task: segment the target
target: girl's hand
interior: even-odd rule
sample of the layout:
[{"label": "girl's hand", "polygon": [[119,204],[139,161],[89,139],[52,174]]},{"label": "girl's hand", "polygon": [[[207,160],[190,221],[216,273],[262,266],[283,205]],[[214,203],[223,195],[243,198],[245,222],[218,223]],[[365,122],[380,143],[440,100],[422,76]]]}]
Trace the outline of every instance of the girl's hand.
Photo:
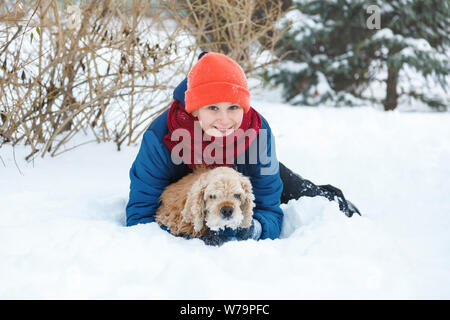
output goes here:
[{"label": "girl's hand", "polygon": [[254,219],[253,218],[251,226],[248,228],[238,228],[235,236],[240,240],[245,240],[252,239],[257,240],[260,238],[261,232],[262,230],[261,225],[258,220]]},{"label": "girl's hand", "polygon": [[227,236],[222,234],[219,232],[209,230],[199,239],[203,240],[206,245],[216,246],[220,246],[227,241],[228,241],[228,237]]}]

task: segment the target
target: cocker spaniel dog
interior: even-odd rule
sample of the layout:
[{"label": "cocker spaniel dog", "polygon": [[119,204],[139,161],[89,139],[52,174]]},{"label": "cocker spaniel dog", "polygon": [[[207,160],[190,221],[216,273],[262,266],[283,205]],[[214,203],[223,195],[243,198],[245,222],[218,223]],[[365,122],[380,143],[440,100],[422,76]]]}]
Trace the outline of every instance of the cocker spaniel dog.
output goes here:
[{"label": "cocker spaniel dog", "polygon": [[156,213],[155,221],[164,226],[175,236],[184,236],[202,239],[207,245],[221,245],[226,239],[219,233],[226,228],[245,230],[251,226],[253,217],[254,197],[250,180],[239,172],[229,167],[219,167],[212,169],[203,166],[198,168],[178,181],[168,186],[163,192],[160,198],[161,203]]}]

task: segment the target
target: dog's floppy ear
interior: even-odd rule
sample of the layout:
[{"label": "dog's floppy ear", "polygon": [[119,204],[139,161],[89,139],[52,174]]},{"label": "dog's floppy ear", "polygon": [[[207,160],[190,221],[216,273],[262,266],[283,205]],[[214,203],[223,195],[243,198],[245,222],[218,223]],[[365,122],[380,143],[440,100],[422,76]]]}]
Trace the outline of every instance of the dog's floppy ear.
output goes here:
[{"label": "dog's floppy ear", "polygon": [[242,179],[241,180],[241,185],[244,190],[245,193],[243,198],[242,199],[241,209],[243,214],[244,218],[241,224],[242,229],[243,228],[247,228],[251,226],[251,224],[253,216],[253,208],[255,207],[255,203],[254,202],[255,198],[252,191],[252,186],[250,181],[248,178],[244,178]]},{"label": "dog's floppy ear", "polygon": [[186,202],[184,208],[181,213],[184,220],[190,223],[194,226],[194,231],[200,232],[204,225],[204,212],[203,214],[204,206],[203,199],[205,190],[207,185],[205,176],[201,175],[193,184],[190,190],[187,194]]}]

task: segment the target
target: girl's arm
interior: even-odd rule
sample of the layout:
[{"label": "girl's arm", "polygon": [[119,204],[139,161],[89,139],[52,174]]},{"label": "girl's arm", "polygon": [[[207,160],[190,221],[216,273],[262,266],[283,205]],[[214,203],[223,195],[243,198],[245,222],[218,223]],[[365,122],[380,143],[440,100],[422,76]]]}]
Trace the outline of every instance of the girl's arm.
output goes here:
[{"label": "girl's arm", "polygon": [[127,226],[131,226],[141,223],[146,223],[155,221],[154,216],[159,205],[159,198],[164,190],[170,183],[170,171],[166,164],[168,163],[166,154],[162,148],[160,142],[151,130],[147,130],[144,135],[142,140],[140,149],[136,158],[130,170],[130,186],[129,201],[126,208]]},{"label": "girl's arm", "polygon": [[260,143],[261,133],[258,139],[258,155],[264,155],[258,166],[253,166],[256,170],[251,174],[250,178],[252,185],[255,198],[254,218],[261,224],[262,230],[260,239],[264,239],[268,238],[273,239],[279,238],[281,231],[283,213],[280,207],[280,199],[283,188],[283,184],[279,172],[279,163],[276,154],[275,141],[274,137],[266,120],[262,117],[263,123],[263,128],[267,130],[266,135],[265,143]]}]

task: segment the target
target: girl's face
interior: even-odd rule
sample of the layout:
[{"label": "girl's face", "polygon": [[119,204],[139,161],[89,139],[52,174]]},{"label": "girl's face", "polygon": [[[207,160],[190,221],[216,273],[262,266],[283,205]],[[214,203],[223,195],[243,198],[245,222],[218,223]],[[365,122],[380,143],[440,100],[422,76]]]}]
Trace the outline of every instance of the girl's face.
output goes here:
[{"label": "girl's face", "polygon": [[218,137],[227,136],[240,127],[243,118],[244,110],[241,106],[234,103],[225,102],[217,103],[216,104],[208,105],[192,111],[192,115],[198,118],[201,126],[204,132],[211,136]]}]

